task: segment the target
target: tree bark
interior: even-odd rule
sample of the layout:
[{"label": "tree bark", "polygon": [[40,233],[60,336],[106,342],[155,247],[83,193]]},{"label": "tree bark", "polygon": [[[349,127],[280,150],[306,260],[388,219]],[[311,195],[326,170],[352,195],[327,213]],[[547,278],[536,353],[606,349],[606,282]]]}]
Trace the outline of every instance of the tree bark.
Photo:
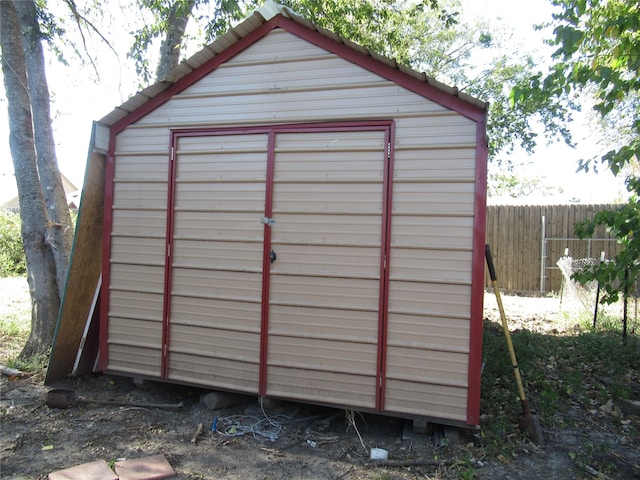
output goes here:
[{"label": "tree bark", "polygon": [[41,41],[41,33],[37,19],[36,3],[32,0],[14,0],[14,6],[17,13],[21,33],[26,66],[29,96],[33,120],[36,156],[40,186],[44,196],[48,218],[48,230],[46,240],[52,250],[56,266],[56,279],[60,299],[63,295],[73,239],[73,230],[68,205],[57,162],[50,110],[50,97],[46,78],[44,56]]},{"label": "tree bark", "polygon": [[12,2],[4,0],[0,2],[0,45],[2,52],[2,67],[9,114],[9,140],[18,188],[22,224],[21,233],[26,255],[28,280],[32,302],[31,333],[20,356],[24,358],[47,352],[52,343],[60,302],[55,274],[56,268],[52,252],[46,240],[48,218],[44,198],[39,181],[32,126],[31,108],[28,93],[26,69],[17,13]]},{"label": "tree bark", "polygon": [[167,32],[165,37],[161,44],[160,51],[160,58],[156,74],[157,81],[163,80],[171,70],[179,64],[181,48],[181,43],[185,33],[189,18],[194,7],[196,0],[175,0],[170,10],[167,20]]}]

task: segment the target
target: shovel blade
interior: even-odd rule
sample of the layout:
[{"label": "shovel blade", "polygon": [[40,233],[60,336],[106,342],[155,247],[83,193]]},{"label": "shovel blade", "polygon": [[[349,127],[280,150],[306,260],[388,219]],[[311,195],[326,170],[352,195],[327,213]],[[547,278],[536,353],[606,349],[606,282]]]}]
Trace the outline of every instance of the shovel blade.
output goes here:
[{"label": "shovel blade", "polygon": [[525,434],[530,441],[535,444],[540,446],[544,444],[544,438],[538,416],[534,413],[530,412],[523,412],[519,418],[519,427],[521,432]]}]

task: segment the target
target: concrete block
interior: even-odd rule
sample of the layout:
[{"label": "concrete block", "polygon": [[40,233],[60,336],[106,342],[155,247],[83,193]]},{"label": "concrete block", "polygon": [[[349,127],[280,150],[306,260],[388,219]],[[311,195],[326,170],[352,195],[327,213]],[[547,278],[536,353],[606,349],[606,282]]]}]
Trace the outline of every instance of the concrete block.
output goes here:
[{"label": "concrete block", "polygon": [[226,392],[213,391],[202,395],[201,401],[209,410],[215,410],[230,407],[246,401],[247,397],[243,395]]},{"label": "concrete block", "polygon": [[417,418],[413,420],[413,432],[415,433],[419,433],[423,434],[427,432],[428,423],[426,419],[422,418]]},{"label": "concrete block", "polygon": [[280,407],[282,402],[281,401],[281,400],[268,397],[262,397],[262,399],[258,398],[258,403],[262,402],[262,407],[267,411],[271,411],[276,409]]}]

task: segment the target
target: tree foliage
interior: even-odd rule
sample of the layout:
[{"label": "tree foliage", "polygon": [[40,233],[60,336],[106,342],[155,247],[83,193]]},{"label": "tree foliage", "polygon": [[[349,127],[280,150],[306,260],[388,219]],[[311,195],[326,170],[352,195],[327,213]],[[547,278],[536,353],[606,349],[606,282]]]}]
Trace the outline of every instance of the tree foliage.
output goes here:
[{"label": "tree foliage", "polygon": [[0,211],[0,277],[19,276],[25,275],[26,271],[26,260],[21,237],[21,224],[19,215],[8,210]]},{"label": "tree foliage", "polygon": [[[532,124],[542,124],[546,138],[562,139],[570,143],[570,135],[565,123],[570,119],[570,109],[567,103],[549,99],[545,102],[523,101],[517,107],[510,103],[509,94],[511,87],[531,76],[537,61],[530,56],[499,53],[501,46],[509,41],[502,33],[483,24],[469,25],[460,19],[460,4],[458,0],[426,0],[419,2],[395,0],[281,0],[282,3],[320,27],[335,32],[343,37],[442,81],[489,103],[488,137],[490,158],[500,168],[510,168],[508,155],[516,145],[531,153],[540,141]],[[192,11],[193,20],[204,35],[198,40],[205,44],[220,36],[262,2],[258,0],[140,0],[139,5],[154,19],[134,32],[134,42],[128,55],[134,60],[143,85],[152,79],[151,69],[156,49],[149,53],[153,42],[169,33],[175,12]]]},{"label": "tree foliage", "polygon": [[552,57],[554,62],[548,73],[538,73],[512,91],[513,103],[531,102],[538,103],[565,97],[573,93],[592,95],[595,101],[594,109],[604,122],[617,127],[609,132],[617,141],[611,142],[614,146],[597,161],[592,158],[581,160],[579,168],[587,171],[602,164],[615,175],[626,175],[625,183],[630,194],[629,202],[614,210],[601,212],[592,220],[577,224],[576,231],[583,239],[592,236],[597,225],[604,225],[614,233],[622,248],[620,253],[613,259],[577,273],[574,277],[583,282],[597,279],[604,292],[602,302],[617,301],[620,292],[631,287],[638,277],[640,250],[640,181],[630,166],[640,158],[640,6],[636,0],[553,0],[553,4],[561,10],[554,16],[555,36],[549,43],[557,48]]},{"label": "tree foliage", "polygon": [[206,18],[201,17],[197,19],[205,23],[206,41],[216,37],[226,32],[233,24],[244,16],[247,6],[256,6],[257,0],[246,2],[239,0],[139,0],[138,5],[153,19],[133,33],[134,38],[128,56],[135,61],[136,70],[140,77],[141,85],[147,85],[154,77],[151,72],[151,64],[149,50],[155,39],[163,38],[155,78],[160,81],[170,69],[165,63],[168,57],[172,57],[172,66],[176,65],[173,59],[177,60],[182,46],[185,40],[186,23],[198,7],[206,5],[212,14]]},{"label": "tree foliage", "polygon": [[[533,73],[536,63],[530,55],[521,56],[500,52],[502,44],[508,41],[503,33],[481,23],[470,25],[460,19],[461,4],[456,0],[433,0],[418,2],[390,0],[369,1],[355,0],[288,0],[284,3],[319,26],[333,31],[346,38],[413,68],[489,103],[488,135],[489,139],[489,157],[500,168],[510,168],[510,161],[505,156],[517,145],[531,153],[539,141],[532,127],[533,122],[541,123],[547,138],[558,138],[570,143],[570,134],[565,124],[570,118],[569,102],[560,102],[550,99],[545,102],[523,102],[516,107],[510,102],[509,95],[511,87],[521,82]],[[483,57],[482,63],[478,62],[478,57]]]}]

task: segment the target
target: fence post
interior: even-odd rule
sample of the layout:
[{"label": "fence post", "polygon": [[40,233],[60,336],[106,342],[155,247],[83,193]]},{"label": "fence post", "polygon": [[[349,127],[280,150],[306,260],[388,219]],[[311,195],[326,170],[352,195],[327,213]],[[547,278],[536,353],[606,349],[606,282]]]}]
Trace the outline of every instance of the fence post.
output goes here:
[{"label": "fence post", "polygon": [[545,215],[542,215],[541,220],[541,238],[542,236],[541,245],[541,253],[540,276],[540,292],[544,295],[545,287],[545,278],[546,256],[546,234]]}]

